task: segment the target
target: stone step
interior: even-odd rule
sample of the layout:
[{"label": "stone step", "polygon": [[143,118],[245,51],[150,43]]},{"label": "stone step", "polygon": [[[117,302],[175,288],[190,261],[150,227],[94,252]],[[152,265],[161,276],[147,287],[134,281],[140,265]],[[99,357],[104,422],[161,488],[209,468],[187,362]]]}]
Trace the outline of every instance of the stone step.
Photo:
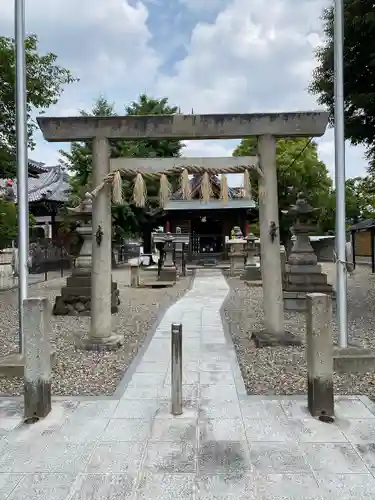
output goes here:
[{"label": "stone step", "polygon": [[286,283],[304,286],[305,284],[310,285],[308,284],[314,285],[323,284],[323,285],[327,284],[327,276],[324,274],[315,274],[311,275],[301,274],[285,274],[284,278]]},{"label": "stone step", "polygon": [[315,292],[324,293],[332,293],[333,289],[331,285],[329,284],[304,284],[303,286],[296,284],[286,283],[284,282],[283,290],[287,292],[292,292],[311,293]]},{"label": "stone step", "polygon": [[321,265],[294,265],[286,264],[285,267],[285,271],[286,273],[295,274],[302,274],[300,273],[309,274],[320,274],[322,273],[322,269]]}]

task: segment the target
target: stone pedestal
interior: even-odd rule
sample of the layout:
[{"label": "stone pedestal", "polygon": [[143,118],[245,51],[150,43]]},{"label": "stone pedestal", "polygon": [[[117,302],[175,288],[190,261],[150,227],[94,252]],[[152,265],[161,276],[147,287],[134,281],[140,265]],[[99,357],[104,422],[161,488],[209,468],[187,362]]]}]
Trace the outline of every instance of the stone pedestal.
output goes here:
[{"label": "stone pedestal", "polygon": [[250,233],[246,238],[247,242],[247,254],[246,259],[245,270],[241,277],[244,281],[261,281],[261,272],[260,265],[256,262],[255,257],[257,251],[255,246],[255,242],[257,239],[254,234]]},{"label": "stone pedestal", "polygon": [[227,241],[228,249],[228,255],[230,263],[230,276],[237,276],[244,272],[245,267],[246,249],[247,241],[244,239],[233,239]]},{"label": "stone pedestal", "polygon": [[[92,229],[91,222],[92,206],[91,199],[85,198],[81,205],[75,209],[70,210],[76,217],[81,219],[81,225],[76,229],[83,239],[83,244],[71,276],[67,278],[66,285],[61,291],[61,295],[56,297],[52,314],[57,315],[91,316],[92,280]],[[111,313],[118,313],[119,297],[119,291],[116,283],[111,281]]]},{"label": "stone pedestal", "polygon": [[292,229],[296,237],[293,247],[285,268],[283,288],[284,308],[291,311],[304,312],[307,310],[306,295],[309,293],[324,293],[333,296],[333,289],[331,285],[327,283],[327,276],[322,271],[321,267],[317,262],[317,258],[310,243],[309,237],[309,233],[315,229],[315,226],[309,222],[309,218],[314,210],[300,195],[295,206],[290,212],[296,215],[297,220]]}]

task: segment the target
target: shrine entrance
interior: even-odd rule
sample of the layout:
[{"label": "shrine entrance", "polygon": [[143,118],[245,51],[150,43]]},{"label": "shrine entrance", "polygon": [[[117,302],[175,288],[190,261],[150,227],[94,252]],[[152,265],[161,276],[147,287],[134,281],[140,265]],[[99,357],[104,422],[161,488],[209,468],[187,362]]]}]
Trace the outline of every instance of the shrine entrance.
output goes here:
[{"label": "shrine entrance", "polygon": [[192,246],[192,259],[203,259],[207,256],[213,258],[223,258],[224,248],[223,224],[221,219],[215,216],[201,215],[191,220]]}]

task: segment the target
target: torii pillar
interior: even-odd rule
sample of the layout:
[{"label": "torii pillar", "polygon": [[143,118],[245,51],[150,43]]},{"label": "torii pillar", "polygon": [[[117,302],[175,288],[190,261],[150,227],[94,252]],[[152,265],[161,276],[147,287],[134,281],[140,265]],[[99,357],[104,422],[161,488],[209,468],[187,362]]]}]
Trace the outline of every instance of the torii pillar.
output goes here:
[{"label": "torii pillar", "polygon": [[[278,210],[275,137],[321,137],[325,132],[328,121],[328,112],[307,112],[251,114],[165,115],[138,116],[134,115],[106,117],[83,116],[77,117],[39,117],[37,121],[46,140],[52,142],[94,141],[94,156],[93,161],[94,181],[99,183],[109,171],[108,146],[108,139],[139,140],[147,139],[160,140],[234,139],[252,136],[260,137],[259,146],[260,165],[263,169],[263,177],[260,183],[263,198],[260,204],[262,267],[264,293],[265,339],[272,344],[289,343],[284,328],[279,236],[278,231]],[[111,203],[109,189],[103,188],[93,206],[93,245],[96,245],[96,236],[102,233],[101,244],[93,253],[92,313],[89,340],[94,346],[112,347],[120,344],[121,339],[111,333],[110,283],[111,279],[111,231],[110,208]],[[108,298],[102,301],[103,295]],[[180,161],[176,158],[176,165]]]}]

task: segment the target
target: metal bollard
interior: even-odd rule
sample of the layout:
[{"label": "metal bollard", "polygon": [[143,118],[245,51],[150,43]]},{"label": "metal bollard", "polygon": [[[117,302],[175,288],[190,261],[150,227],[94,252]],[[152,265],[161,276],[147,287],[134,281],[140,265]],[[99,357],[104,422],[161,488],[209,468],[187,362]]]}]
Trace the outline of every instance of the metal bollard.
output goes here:
[{"label": "metal bollard", "polygon": [[171,324],[171,371],[172,407],[172,415],[181,415],[183,411],[182,408],[182,324]]}]

